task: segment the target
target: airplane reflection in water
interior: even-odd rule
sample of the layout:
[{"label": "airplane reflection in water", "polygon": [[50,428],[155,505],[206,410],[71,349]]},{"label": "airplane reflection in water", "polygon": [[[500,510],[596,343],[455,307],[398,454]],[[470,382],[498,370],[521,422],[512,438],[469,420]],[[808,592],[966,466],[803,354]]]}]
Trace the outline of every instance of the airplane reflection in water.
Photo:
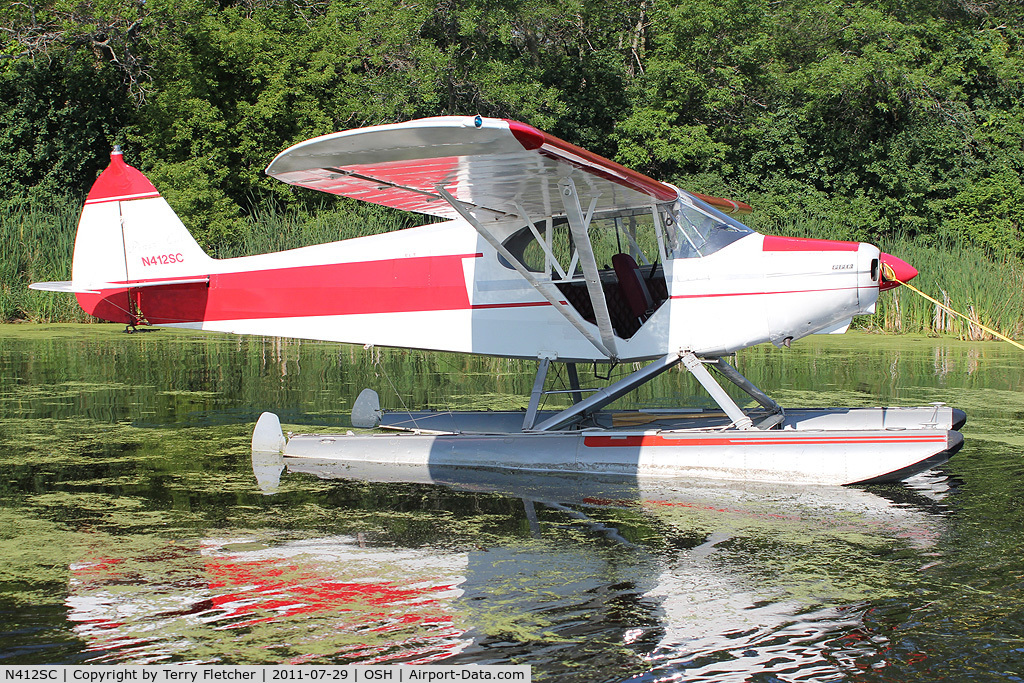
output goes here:
[{"label": "airplane reflection in water", "polygon": [[[134,556],[116,557],[95,554],[72,566],[70,594],[66,602],[76,635],[88,643],[89,663],[155,664],[170,661],[189,663],[346,663],[347,658],[362,664],[393,663],[394,658],[425,664],[443,660],[463,650],[470,642],[456,623],[450,602],[461,595],[466,569],[466,556],[405,549],[368,547],[361,537],[339,536],[284,541],[257,535],[154,547]],[[222,657],[215,643],[229,630],[239,647],[234,659]],[[296,655],[289,640],[300,637],[310,650]],[[329,654],[335,661],[323,662],[322,654]]]},{"label": "airplane reflection in water", "polygon": [[[361,466],[329,460],[282,458],[277,454],[253,452],[254,471],[265,494],[273,494],[283,472],[311,474],[326,479],[435,485],[458,491],[495,494],[522,499],[533,536],[543,538],[552,528],[538,520],[548,510],[572,518],[573,524],[628,551],[636,559],[633,565],[610,561],[587,574],[591,559],[582,548],[575,558],[563,559],[570,551],[523,553],[494,548],[470,554],[463,599],[537,581],[539,597],[549,585],[543,578],[555,566],[578,564],[561,592],[568,599],[574,586],[629,580],[634,585],[636,606],[646,610],[647,625],[620,623],[621,643],[632,649],[651,681],[674,676],[685,667],[687,680],[747,680],[752,671],[799,672],[805,681],[816,668],[824,675],[837,675],[836,662],[886,648],[885,636],[865,633],[859,618],[865,601],[885,595],[913,577],[894,576],[875,553],[888,546],[927,554],[941,534],[946,478],[935,475],[920,476],[907,485],[884,490],[893,500],[862,489],[711,482],[703,480],[512,473],[471,468]],[[523,614],[537,610],[537,600],[518,604]],[[606,605],[596,608],[608,621],[614,609]],[[576,591],[577,598],[600,590]]]},{"label": "airplane reflection in water", "polygon": [[[466,493],[523,499],[525,514],[469,543],[445,536],[346,534],[296,539],[281,531],[258,531],[144,550],[100,546],[73,568],[68,605],[78,636],[90,643],[91,662],[228,661],[214,645],[228,632],[238,639],[239,663],[527,663],[562,680],[582,671],[596,656],[624,677],[664,681],[685,670],[686,680],[746,681],[753,670],[809,678],[840,675],[856,666],[858,658],[885,658],[887,635],[868,632],[860,621],[867,602],[910,586],[942,530],[941,504],[909,488],[892,489],[905,498],[896,502],[861,489],[522,474],[508,475],[480,470],[415,467],[367,468],[253,453],[254,472],[264,494],[275,495],[282,477],[305,473],[347,485],[429,487],[429,511],[451,513],[475,500]],[[886,561],[887,551],[922,555],[920,564]]]}]

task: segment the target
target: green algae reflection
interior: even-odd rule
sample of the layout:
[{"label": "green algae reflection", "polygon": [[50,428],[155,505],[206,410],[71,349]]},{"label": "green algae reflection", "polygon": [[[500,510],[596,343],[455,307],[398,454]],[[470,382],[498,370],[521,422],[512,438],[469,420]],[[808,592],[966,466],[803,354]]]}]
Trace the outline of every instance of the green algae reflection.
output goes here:
[{"label": "green algae reflection", "polygon": [[[766,677],[814,676],[827,681],[874,670],[873,680],[925,680],[939,672],[949,680],[1011,670],[1024,628],[1024,514],[1018,489],[1024,473],[1022,355],[996,344],[852,335],[808,340],[789,350],[756,347],[737,356],[736,365],[769,393],[789,405],[905,405],[944,401],[968,411],[965,448],[931,483],[836,492],[681,482],[534,482],[453,477],[409,483],[327,478],[285,469],[271,488],[255,478],[248,445],[252,424],[262,410],[274,410],[289,424],[347,430],[351,402],[362,387],[374,387],[388,408],[520,408],[533,380],[529,362],[168,331],[124,335],[121,326],[85,326],[7,326],[0,334],[0,609],[7,615],[0,646],[2,663],[284,662],[309,663],[387,662],[532,663],[536,680],[618,680],[636,673],[712,681],[744,666]],[[622,404],[672,404],[705,398],[685,373],[669,372]]]}]

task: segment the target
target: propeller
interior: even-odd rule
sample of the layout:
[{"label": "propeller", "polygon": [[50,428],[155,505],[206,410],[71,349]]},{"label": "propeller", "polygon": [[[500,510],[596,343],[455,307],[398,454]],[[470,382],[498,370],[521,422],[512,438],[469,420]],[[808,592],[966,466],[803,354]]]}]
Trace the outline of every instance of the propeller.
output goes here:
[{"label": "propeller", "polygon": [[879,289],[881,291],[892,289],[900,285],[900,283],[909,281],[918,275],[918,270],[904,261],[888,253],[880,253],[881,273]]}]

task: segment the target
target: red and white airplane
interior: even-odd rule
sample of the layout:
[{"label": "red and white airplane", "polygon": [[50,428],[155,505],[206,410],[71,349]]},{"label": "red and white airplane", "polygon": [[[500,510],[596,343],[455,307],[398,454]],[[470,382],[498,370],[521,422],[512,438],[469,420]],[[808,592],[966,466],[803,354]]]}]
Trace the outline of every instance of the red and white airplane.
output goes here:
[{"label": "red and white airplane", "polygon": [[[87,313],[131,326],[150,325],[537,359],[540,365],[527,412],[383,414],[373,392],[365,393],[354,409],[356,426],[402,427],[417,433],[283,439],[275,417],[268,414],[256,431],[253,445],[296,455],[547,470],[593,470],[617,473],[843,483],[899,479],[943,461],[960,447],[963,414],[947,407],[786,411],[731,367],[723,357],[765,341],[784,346],[810,334],[844,332],[854,315],[873,313],[879,293],[917,275],[911,266],[869,244],[763,236],[731,217],[751,210],[740,202],[696,194],[662,183],[519,122],[478,117],[440,117],[341,132],[304,141],[280,153],[265,171],[283,182],[446,219],[415,228],[269,254],[217,260],[204,253],[148,179],[114,153],[86,199],[76,241],[71,282],[33,284],[38,289],[73,292]],[[604,410],[609,403],[680,362],[691,371],[721,407],[721,412],[648,412],[633,418]],[[642,369],[584,398],[574,369],[577,362],[620,363],[653,361]],[[539,411],[548,369],[553,362],[567,363],[574,404],[560,411]],[[707,367],[750,394],[758,407],[745,411],[723,390]]]}]

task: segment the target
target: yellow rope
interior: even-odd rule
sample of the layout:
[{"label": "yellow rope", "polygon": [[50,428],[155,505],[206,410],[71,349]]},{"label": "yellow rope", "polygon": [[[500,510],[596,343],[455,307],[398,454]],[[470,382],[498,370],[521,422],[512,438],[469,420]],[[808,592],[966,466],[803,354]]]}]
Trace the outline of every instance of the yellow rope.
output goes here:
[{"label": "yellow rope", "polygon": [[967,316],[945,305],[911,285],[898,279],[895,275],[891,267],[887,264],[883,264],[883,272],[886,279],[897,283],[911,290],[942,309],[959,317],[980,328],[986,332],[1024,351],[1024,346],[1010,338],[1001,334],[979,322],[971,319]]}]

